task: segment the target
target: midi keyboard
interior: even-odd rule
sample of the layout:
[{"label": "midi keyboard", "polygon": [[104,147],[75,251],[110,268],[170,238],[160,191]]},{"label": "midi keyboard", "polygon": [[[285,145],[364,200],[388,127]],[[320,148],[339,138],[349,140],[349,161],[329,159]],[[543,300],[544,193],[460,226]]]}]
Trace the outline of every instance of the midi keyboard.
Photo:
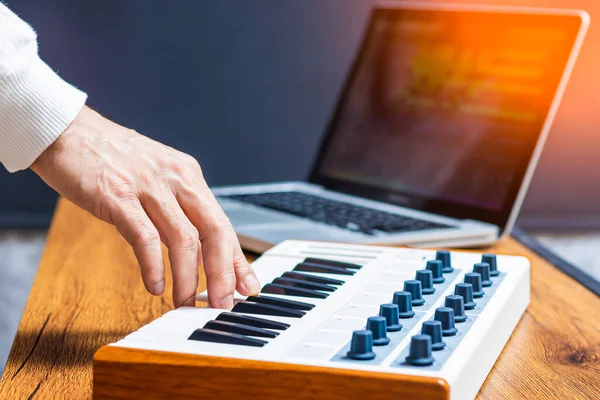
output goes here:
[{"label": "midi keyboard", "polygon": [[[247,297],[236,294],[236,303],[232,310],[184,307],[171,311],[109,347],[133,350],[192,355],[191,361],[204,359],[197,379],[202,381],[202,374],[218,380],[223,374],[214,371],[227,371],[227,378],[249,390],[256,385],[264,388],[254,394],[275,398],[285,395],[290,398],[422,398],[473,399],[477,393],[529,303],[530,263],[526,258],[516,256],[325,243],[302,241],[285,241],[263,254],[252,265],[263,287],[259,295]],[[233,388],[211,385],[211,397],[216,398],[234,393]],[[282,388],[270,390],[261,379],[267,372],[271,383]],[[340,387],[332,389],[323,377],[328,377]],[[198,298],[199,302],[208,300],[204,291]]]}]

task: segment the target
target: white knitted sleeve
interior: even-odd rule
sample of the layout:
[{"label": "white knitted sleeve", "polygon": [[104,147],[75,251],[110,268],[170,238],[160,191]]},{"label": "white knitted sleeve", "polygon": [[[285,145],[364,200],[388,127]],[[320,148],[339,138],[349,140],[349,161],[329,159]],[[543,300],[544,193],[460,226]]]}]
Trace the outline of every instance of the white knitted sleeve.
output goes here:
[{"label": "white knitted sleeve", "polygon": [[31,27],[0,2],[0,161],[10,173],[28,168],[48,146],[52,144],[71,123],[82,108],[87,98],[86,94],[62,80],[54,71],[39,58],[36,34]]}]

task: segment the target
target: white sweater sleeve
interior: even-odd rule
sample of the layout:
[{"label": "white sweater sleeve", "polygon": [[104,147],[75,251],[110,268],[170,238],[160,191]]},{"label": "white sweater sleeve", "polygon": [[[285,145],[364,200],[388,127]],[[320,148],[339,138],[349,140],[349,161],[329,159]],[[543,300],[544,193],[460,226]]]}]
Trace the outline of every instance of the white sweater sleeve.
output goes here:
[{"label": "white sweater sleeve", "polygon": [[86,94],[65,82],[47,65],[39,58],[36,34],[30,26],[23,21],[0,2],[0,161],[8,171],[12,172],[28,168],[46,148],[50,146],[71,123],[82,108],[87,98]]}]

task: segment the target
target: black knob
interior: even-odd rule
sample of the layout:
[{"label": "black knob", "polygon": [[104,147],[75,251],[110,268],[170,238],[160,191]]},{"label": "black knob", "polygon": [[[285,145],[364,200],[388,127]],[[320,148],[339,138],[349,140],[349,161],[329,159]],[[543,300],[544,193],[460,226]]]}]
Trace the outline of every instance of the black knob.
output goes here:
[{"label": "black knob", "polygon": [[426,268],[426,269],[431,271],[433,275],[433,283],[436,284],[442,283],[446,280],[443,276],[443,265],[441,261],[439,260],[429,260],[431,261],[427,261]]},{"label": "black knob", "polygon": [[442,250],[440,250],[436,252],[436,260],[440,260],[442,262],[443,266],[443,273],[450,273],[454,271],[454,270],[451,264],[451,253],[448,251]]},{"label": "black knob", "polygon": [[482,257],[482,263],[486,263],[490,265],[490,275],[493,277],[498,276],[500,272],[499,271],[497,267],[497,256],[494,254],[483,254]]},{"label": "black knob", "polygon": [[373,343],[375,346],[386,345],[390,343],[390,340],[387,336],[387,327],[386,318],[379,316],[375,316],[373,317],[369,317],[367,321],[367,329],[373,333]]},{"label": "black knob", "polygon": [[464,298],[459,295],[450,295],[445,297],[445,307],[453,308],[454,312],[454,318],[455,322],[459,323],[467,321],[467,315],[465,314],[464,303]]},{"label": "black knob", "polygon": [[397,304],[381,304],[380,309],[379,316],[384,317],[386,320],[387,327],[387,331],[392,332],[400,331],[403,328],[399,321],[399,312]]},{"label": "black knob", "polygon": [[473,286],[469,283],[459,283],[455,285],[455,290],[454,294],[457,295],[462,296],[464,300],[464,308],[468,310],[475,309],[476,305],[473,298]]},{"label": "black knob", "polygon": [[410,293],[405,291],[394,292],[393,299],[393,303],[397,305],[399,310],[399,317],[402,319],[411,318],[416,314],[412,309],[412,297]]},{"label": "black knob", "polygon": [[478,298],[483,297],[485,293],[484,292],[482,286],[482,279],[481,274],[477,273],[467,273],[466,272],[464,281],[465,283],[469,283],[472,285],[473,291],[473,297]]},{"label": "black knob", "polygon": [[369,360],[374,359],[376,355],[372,350],[373,342],[373,335],[371,331],[367,330],[361,330],[359,331],[354,331],[352,336],[351,345],[350,351],[347,352],[347,357],[352,359],[359,360]]},{"label": "black knob", "polygon": [[421,282],[422,292],[425,295],[433,294],[435,292],[435,288],[433,286],[433,273],[429,270],[417,270],[415,279]]},{"label": "black knob", "polygon": [[421,333],[425,335],[430,335],[432,342],[432,350],[435,351],[441,350],[445,348],[446,344],[443,340],[442,335],[442,325],[440,321],[432,320],[423,322]]},{"label": "black knob", "polygon": [[478,263],[474,265],[473,272],[481,274],[482,278],[482,286],[484,287],[488,287],[492,286],[492,282],[490,278],[490,265],[486,263]]},{"label": "black knob", "polygon": [[431,337],[428,335],[414,335],[411,339],[409,354],[406,358],[406,363],[416,366],[427,366],[433,364],[435,360],[431,354],[432,350],[432,346]]},{"label": "black knob", "polygon": [[424,305],[425,301],[422,296],[422,291],[421,282],[417,280],[408,280],[404,282],[404,290],[410,293],[412,297],[412,306],[419,306]]},{"label": "black knob", "polygon": [[442,325],[442,336],[451,336],[456,335],[457,329],[455,326],[454,311],[452,308],[446,307],[440,307],[435,310],[434,320],[440,321]]}]

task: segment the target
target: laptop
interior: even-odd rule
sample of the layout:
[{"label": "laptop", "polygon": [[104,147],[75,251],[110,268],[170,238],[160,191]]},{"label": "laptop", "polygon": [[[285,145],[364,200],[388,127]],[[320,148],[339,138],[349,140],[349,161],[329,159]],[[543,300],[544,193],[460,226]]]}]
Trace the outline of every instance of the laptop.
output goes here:
[{"label": "laptop", "polygon": [[378,3],[371,13],[363,39],[340,95],[308,180],[304,182],[287,182],[221,187],[212,190],[232,223],[244,248],[261,253],[284,239],[298,239],[373,244],[403,244],[415,246],[471,246],[488,245],[509,234],[517,216],[589,24],[589,14],[580,10],[461,5],[393,1]]}]

